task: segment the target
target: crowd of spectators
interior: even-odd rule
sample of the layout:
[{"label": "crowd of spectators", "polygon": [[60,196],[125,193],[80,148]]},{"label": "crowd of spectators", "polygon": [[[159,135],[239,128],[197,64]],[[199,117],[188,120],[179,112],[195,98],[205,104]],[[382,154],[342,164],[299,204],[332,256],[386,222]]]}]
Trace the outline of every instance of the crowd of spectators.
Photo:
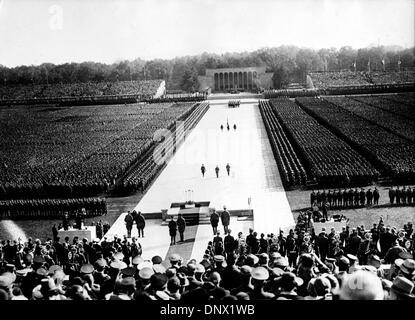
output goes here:
[{"label": "crowd of spectators", "polygon": [[161,85],[163,80],[147,80],[137,81],[100,82],[71,83],[63,84],[56,84],[10,85],[4,85],[0,86],[0,100],[23,99],[43,99],[54,98],[81,97],[123,95],[137,95],[145,97],[154,97]]},{"label": "crowd of spectators", "polygon": [[394,71],[389,71],[385,72],[379,71],[374,71],[366,74],[370,83],[377,84],[392,84],[411,83],[415,83],[415,72],[413,71],[400,71],[402,72]]},{"label": "crowd of spectators", "polygon": [[142,258],[142,248],[137,238],[118,237],[88,240],[75,238],[71,242],[67,236],[63,241],[58,237],[43,242],[29,238],[24,244],[21,240],[2,241],[0,249],[0,300],[136,300],[144,302],[154,300],[209,301],[268,300],[415,300],[414,290],[415,262],[413,258],[413,247],[414,233],[412,223],[408,223],[401,230],[384,224],[382,219],[369,230],[362,226],[350,229],[348,225],[339,233],[333,227],[328,234],[324,228],[319,234],[303,229],[290,230],[286,237],[281,229],[279,234],[258,235],[252,228],[246,237],[240,231],[235,239],[228,228],[225,238],[218,232],[208,244],[201,262],[194,259],[185,262],[178,254],[171,254],[165,262],[161,256],[154,256],[150,261]]},{"label": "crowd of spectators", "polygon": [[356,72],[350,71],[343,71],[339,72],[313,72],[309,74],[315,88],[323,89],[327,89],[331,87],[363,86],[370,85],[398,84],[411,83],[415,83],[415,72],[411,71],[373,71],[369,72],[365,71],[360,71]]},{"label": "crowd of spectators", "polygon": [[366,75],[366,72],[361,72],[343,71],[339,72],[317,72],[309,74],[312,80],[314,87],[320,89],[326,89],[330,87],[343,86],[362,85],[366,85],[370,84]]}]

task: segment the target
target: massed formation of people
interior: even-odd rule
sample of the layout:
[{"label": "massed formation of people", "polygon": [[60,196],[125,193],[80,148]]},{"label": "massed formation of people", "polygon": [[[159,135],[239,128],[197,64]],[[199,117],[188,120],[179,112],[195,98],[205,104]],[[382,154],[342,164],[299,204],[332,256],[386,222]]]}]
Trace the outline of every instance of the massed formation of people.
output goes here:
[{"label": "massed formation of people", "polygon": [[105,198],[76,198],[74,199],[42,199],[20,200],[12,200],[0,201],[0,218],[8,219],[31,218],[60,218],[64,213],[68,213],[71,216],[84,208],[87,216],[92,216],[107,215],[107,204]]},{"label": "massed formation of people", "polygon": [[[300,106],[308,112],[315,118],[323,123],[343,139],[359,148],[359,152],[365,157],[378,164],[382,174],[388,175],[393,181],[402,184],[411,184],[415,179],[415,143],[405,138],[393,133],[392,128],[381,126],[363,118],[343,108],[335,103],[332,103],[324,99],[305,97],[300,97],[295,100]],[[336,101],[347,100],[347,97],[336,98]]]}]

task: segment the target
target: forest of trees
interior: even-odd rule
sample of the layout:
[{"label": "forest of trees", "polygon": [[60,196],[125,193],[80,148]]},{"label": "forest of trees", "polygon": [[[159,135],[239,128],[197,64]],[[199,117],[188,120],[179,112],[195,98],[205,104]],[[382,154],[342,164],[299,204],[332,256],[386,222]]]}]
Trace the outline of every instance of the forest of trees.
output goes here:
[{"label": "forest of trees", "polygon": [[396,47],[387,47],[381,46],[358,49],[347,47],[315,50],[293,46],[282,46],[274,48],[266,48],[251,52],[218,54],[205,53],[195,56],[186,56],[168,60],[157,59],[149,61],[145,61],[139,58],[132,61],[122,61],[111,64],[106,64],[94,62],[70,63],[58,65],[47,63],[37,66],[20,66],[13,68],[8,68],[0,65],[0,85],[22,84],[90,82],[126,80],[161,79],[166,80],[167,88],[173,90],[193,91],[197,90],[197,75],[204,75],[205,69],[210,68],[245,67],[250,66],[267,66],[267,71],[274,72],[274,87],[279,88],[291,81],[299,82],[307,71],[325,71],[354,70],[354,62],[358,71],[364,71],[368,69],[368,61],[370,60],[371,70],[383,70],[382,60],[384,60],[386,70],[397,70],[399,60],[401,70],[415,68],[415,48],[404,49]]}]

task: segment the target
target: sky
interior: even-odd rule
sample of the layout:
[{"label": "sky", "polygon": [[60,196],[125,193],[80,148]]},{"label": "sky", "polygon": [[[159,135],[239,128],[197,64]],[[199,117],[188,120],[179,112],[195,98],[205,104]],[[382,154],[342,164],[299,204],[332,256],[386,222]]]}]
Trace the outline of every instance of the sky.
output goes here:
[{"label": "sky", "polygon": [[0,0],[0,65],[11,67],[19,65],[36,65],[46,62],[57,63],[91,61],[110,63],[125,59],[132,60],[139,57],[146,60],[158,58],[169,59],[179,56],[200,54],[204,52],[215,53],[253,51],[261,48],[288,45],[318,49],[332,47],[339,48],[346,45],[358,48],[374,45],[399,45],[403,47],[414,47],[414,24],[415,0],[136,0]]}]

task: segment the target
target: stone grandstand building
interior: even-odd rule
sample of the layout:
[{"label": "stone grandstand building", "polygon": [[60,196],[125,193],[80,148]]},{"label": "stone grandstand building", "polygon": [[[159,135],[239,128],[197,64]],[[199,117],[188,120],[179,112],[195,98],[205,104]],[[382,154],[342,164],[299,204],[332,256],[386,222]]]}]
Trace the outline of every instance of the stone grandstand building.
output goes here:
[{"label": "stone grandstand building", "polygon": [[206,69],[206,75],[198,77],[199,85],[199,91],[205,91],[210,88],[212,92],[220,92],[236,90],[241,91],[253,91],[259,89],[272,89],[273,85],[272,81],[273,73],[267,72],[265,67],[244,67],[242,68],[230,68]]}]

